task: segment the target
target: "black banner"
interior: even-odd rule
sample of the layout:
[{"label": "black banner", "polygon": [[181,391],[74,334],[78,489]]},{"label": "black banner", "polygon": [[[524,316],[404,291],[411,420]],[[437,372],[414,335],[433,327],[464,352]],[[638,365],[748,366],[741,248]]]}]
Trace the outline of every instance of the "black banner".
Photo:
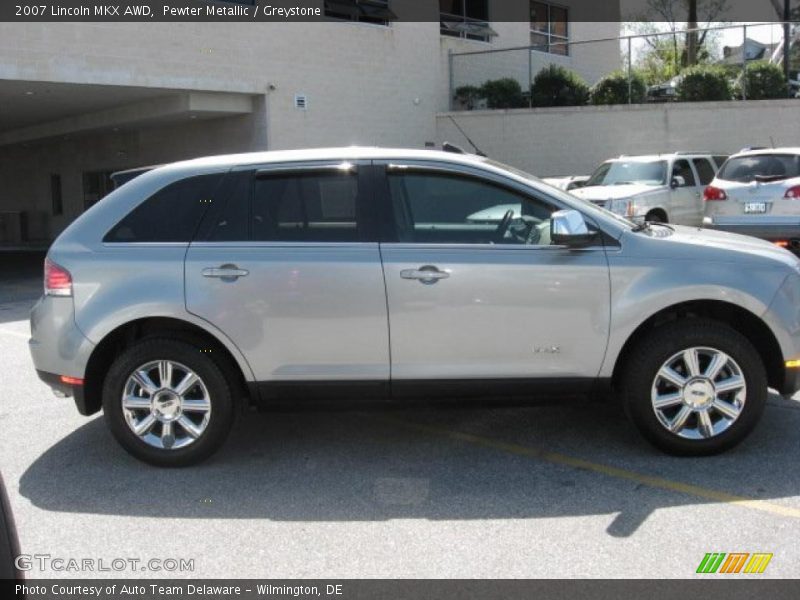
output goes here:
[{"label": "black banner", "polygon": [[[78,0],[6,0],[0,4],[0,22],[60,22],[113,21],[126,22],[169,21],[180,22],[197,21],[282,22],[348,20],[383,21],[438,22],[456,17],[468,17],[468,21],[510,22],[531,20],[531,6],[528,0],[486,0],[486,6],[468,11],[456,0],[449,9],[459,14],[443,16],[438,0],[144,0],[127,2]],[[663,20],[647,0],[563,0],[559,4],[568,7],[570,22],[612,22],[646,20]],[[776,22],[784,20],[784,10],[778,10],[771,0],[727,0],[721,3],[700,3],[698,17],[700,25],[725,22]],[[791,21],[800,19],[800,0],[789,0],[788,7]],[[779,8],[785,0],[778,0]]]},{"label": "black banner", "polygon": [[760,598],[772,600],[795,599],[800,597],[800,582],[796,580],[780,580],[758,579],[753,576],[714,580],[712,575],[709,579],[685,580],[391,580],[112,580],[33,580],[22,582],[3,581],[3,597],[51,600],[80,600],[95,598],[114,600],[149,599],[182,600],[203,598],[252,600],[270,598],[274,600],[316,598],[335,600],[450,600],[456,597],[460,600],[521,599],[535,599],[572,600],[582,598],[601,600],[616,600],[627,597],[657,600],[725,598],[729,600]]}]

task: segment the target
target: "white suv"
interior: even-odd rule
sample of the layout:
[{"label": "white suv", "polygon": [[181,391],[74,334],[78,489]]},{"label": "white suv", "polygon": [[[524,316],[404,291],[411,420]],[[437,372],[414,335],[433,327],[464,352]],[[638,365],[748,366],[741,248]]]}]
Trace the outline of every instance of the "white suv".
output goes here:
[{"label": "white suv", "polygon": [[652,222],[666,222],[694,226],[702,225],[704,211],[703,188],[710,183],[726,158],[726,155],[698,152],[677,152],[670,154],[635,156],[624,156],[604,162],[594,172],[584,187],[572,190],[572,194],[609,210],[624,217],[642,219]]}]

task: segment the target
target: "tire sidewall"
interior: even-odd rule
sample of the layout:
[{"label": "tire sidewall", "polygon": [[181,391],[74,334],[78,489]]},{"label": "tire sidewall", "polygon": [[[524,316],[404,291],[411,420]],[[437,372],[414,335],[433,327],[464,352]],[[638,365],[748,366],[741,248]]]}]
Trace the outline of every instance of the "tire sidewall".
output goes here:
[{"label": "tire sidewall", "polygon": [[[762,415],[768,395],[766,374],[762,361],[752,344],[743,336],[729,327],[711,322],[700,320],[696,323],[688,322],[673,326],[665,325],[654,330],[647,339],[634,350],[625,378],[624,393],[624,407],[629,417],[647,439],[661,450],[678,455],[703,455],[719,453],[734,446],[743,440],[755,426]],[[740,366],[746,385],[746,396],[743,409],[736,421],[720,434],[708,439],[695,440],[682,438],[670,432],[661,424],[652,405],[651,390],[656,373],[667,360],[675,354],[690,347],[709,347],[726,353]]]},{"label": "tire sidewall", "polygon": [[[234,410],[230,387],[221,370],[211,358],[201,353],[199,349],[186,342],[168,339],[146,339],[128,348],[114,361],[105,378],[103,389],[103,406],[105,419],[114,437],[129,453],[146,462],[159,466],[187,466],[202,461],[216,451],[226,438],[233,420]],[[127,424],[121,402],[124,385],[134,369],[145,363],[158,360],[170,360],[184,365],[192,370],[201,378],[207,389],[212,407],[208,424],[201,437],[182,449],[166,450],[151,446],[138,437]]]}]

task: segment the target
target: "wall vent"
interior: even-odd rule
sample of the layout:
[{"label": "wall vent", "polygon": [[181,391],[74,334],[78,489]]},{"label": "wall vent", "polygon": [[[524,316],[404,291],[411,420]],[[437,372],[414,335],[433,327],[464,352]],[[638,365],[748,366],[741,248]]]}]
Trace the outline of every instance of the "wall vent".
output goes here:
[{"label": "wall vent", "polygon": [[294,94],[294,105],[296,109],[302,110],[306,110],[308,106],[308,97],[304,94]]}]

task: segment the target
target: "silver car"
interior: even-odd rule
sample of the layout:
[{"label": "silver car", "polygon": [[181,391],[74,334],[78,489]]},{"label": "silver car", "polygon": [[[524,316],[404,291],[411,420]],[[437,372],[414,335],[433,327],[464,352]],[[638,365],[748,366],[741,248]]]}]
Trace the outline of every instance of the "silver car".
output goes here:
[{"label": "silver car", "polygon": [[800,148],[779,148],[744,151],[730,157],[712,182],[704,191],[705,205],[704,227],[752,235],[771,241],[796,252],[800,252]]},{"label": "silver car", "polygon": [[[668,225],[637,225],[554,188],[525,173],[484,158],[431,151],[346,148],[237,155],[199,159],[155,168],[121,186],[71,224],[50,247],[45,266],[45,292],[32,311],[30,349],[38,374],[61,395],[73,396],[81,415],[104,411],[106,422],[121,445],[138,458],[157,465],[183,466],[206,458],[222,444],[236,415],[253,406],[361,399],[403,405],[418,399],[516,396],[525,398],[613,390],[643,435],[664,452],[703,456],[730,448],[752,431],[765,407],[768,386],[790,395],[800,387],[800,261],[785,250],[753,238]],[[500,221],[470,217],[507,206]]]}]

